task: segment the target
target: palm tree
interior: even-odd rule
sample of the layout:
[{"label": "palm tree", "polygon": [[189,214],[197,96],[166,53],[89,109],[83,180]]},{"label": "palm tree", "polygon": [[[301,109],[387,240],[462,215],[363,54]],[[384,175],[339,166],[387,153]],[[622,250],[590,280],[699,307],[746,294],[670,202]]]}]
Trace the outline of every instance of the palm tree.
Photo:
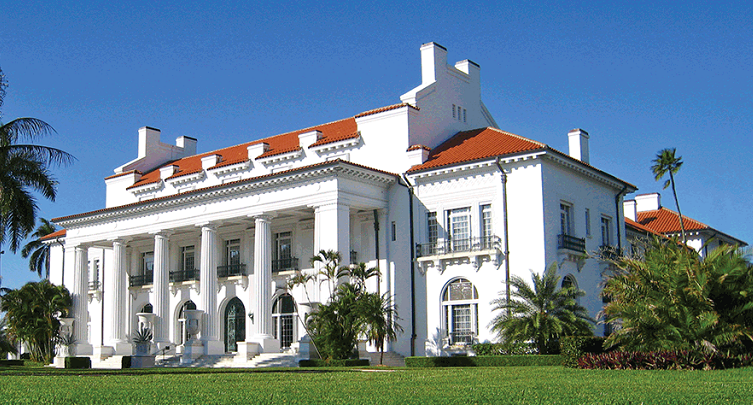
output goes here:
[{"label": "palm tree", "polygon": [[572,287],[558,288],[560,278],[556,274],[557,267],[555,262],[541,275],[532,272],[533,289],[521,277],[511,276],[510,285],[513,289],[509,300],[503,296],[492,301],[495,310],[501,311],[492,321],[490,325],[500,338],[508,342],[521,341],[519,342],[533,341],[540,354],[547,354],[551,345],[562,336],[575,335],[593,335],[592,331],[594,320],[588,316],[587,310],[576,301],[578,297],[585,295],[584,291]]},{"label": "palm tree", "polygon": [[683,243],[687,243],[684,225],[675,186],[674,176],[679,170],[683,164],[681,156],[675,156],[676,150],[675,148],[669,148],[659,151],[656,157],[652,162],[654,163],[651,168],[657,182],[660,180],[667,174],[669,174],[669,180],[666,180],[662,189],[667,189],[671,184],[673,195],[675,200],[678,213],[682,239]]},{"label": "palm tree", "polygon": [[29,270],[37,273],[41,278],[43,271],[45,274],[45,278],[49,280],[50,260],[50,245],[42,242],[41,238],[56,231],[55,225],[46,219],[40,217],[40,224],[32,235],[35,239],[26,244],[21,251],[22,257],[26,258],[30,256],[29,265]]},{"label": "palm tree", "polygon": [[330,292],[330,299],[335,292],[338,279],[346,275],[347,273],[347,268],[340,268],[339,265],[342,259],[339,252],[332,250],[321,250],[309,260],[313,268],[319,262],[321,265],[318,275],[324,278],[322,282],[327,281]]},{"label": "palm tree", "polygon": [[398,318],[397,309],[392,303],[388,293],[381,295],[374,293],[366,293],[362,298],[359,308],[363,322],[364,331],[370,343],[376,345],[380,352],[380,365],[383,364],[384,345],[385,341],[396,341],[398,333],[402,333],[403,329],[397,322]]},{"label": "palm tree", "polygon": [[71,303],[71,298],[67,289],[62,286],[55,286],[46,280],[39,282],[29,282],[17,290],[12,290],[0,297],[0,310],[5,311],[8,324],[8,333],[10,337],[24,342],[31,352],[32,360],[50,362],[54,354],[54,343],[58,339],[60,324],[58,317],[66,315]]},{"label": "palm tree", "polygon": [[[37,145],[30,143],[55,132],[51,126],[43,121],[35,118],[17,118],[7,123],[2,124],[2,115],[0,111],[0,245],[7,241],[11,250],[16,252],[23,238],[34,229],[37,213],[37,202],[31,192],[35,190],[51,201],[55,200],[57,182],[49,171],[50,165],[68,165],[74,160],[73,156],[59,149]],[[0,109],[3,104],[7,83],[0,69]]]}]

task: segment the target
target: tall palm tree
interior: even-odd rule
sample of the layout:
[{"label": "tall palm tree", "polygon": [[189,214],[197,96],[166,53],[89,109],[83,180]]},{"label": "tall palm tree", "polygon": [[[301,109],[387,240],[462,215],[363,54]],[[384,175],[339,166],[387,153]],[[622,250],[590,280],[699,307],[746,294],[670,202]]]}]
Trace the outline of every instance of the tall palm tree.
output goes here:
[{"label": "tall palm tree", "polygon": [[675,186],[674,176],[679,170],[683,164],[681,156],[675,156],[676,150],[675,148],[667,148],[658,152],[656,157],[652,162],[654,163],[651,168],[657,182],[660,180],[667,174],[669,174],[669,180],[666,180],[662,189],[667,189],[671,184],[673,195],[675,200],[678,213],[682,239],[683,243],[687,243],[684,225]]},{"label": "tall palm tree", "polygon": [[337,281],[342,277],[347,275],[348,268],[340,268],[340,263],[342,259],[341,255],[339,252],[332,250],[320,250],[317,254],[310,259],[311,266],[315,268],[317,263],[321,265],[318,275],[324,278],[321,282],[327,281],[331,299],[337,287]]},{"label": "tall palm tree", "polygon": [[41,278],[43,271],[46,279],[49,279],[50,259],[50,245],[42,242],[41,238],[56,231],[56,226],[45,218],[40,218],[40,224],[32,235],[35,239],[25,244],[21,252],[22,257],[26,258],[30,256],[29,265],[29,270],[37,273]]},{"label": "tall palm tree", "polygon": [[587,310],[576,301],[578,297],[585,295],[584,291],[572,287],[558,288],[560,279],[556,274],[557,267],[555,262],[541,275],[532,272],[533,288],[521,278],[517,276],[511,277],[510,285],[513,289],[509,300],[504,296],[493,300],[494,309],[501,312],[490,322],[491,329],[497,333],[499,337],[508,342],[533,340],[540,354],[548,354],[550,345],[562,336],[573,335],[591,335],[594,321],[588,314]]},{"label": "tall palm tree", "polygon": [[[55,200],[57,183],[48,168],[53,165],[68,165],[74,160],[73,156],[57,148],[36,145],[31,143],[55,132],[51,126],[43,121],[35,118],[16,118],[7,123],[2,124],[2,114],[0,109],[0,246],[7,241],[12,252],[16,252],[24,237],[34,229],[37,213],[37,202],[31,191],[38,192],[51,201]],[[7,83],[0,69],[0,108],[3,106]]]},{"label": "tall palm tree", "polygon": [[370,342],[376,346],[380,353],[380,360],[379,365],[383,364],[384,346],[385,341],[395,341],[397,338],[397,334],[403,332],[403,328],[397,323],[398,317],[396,306],[392,304],[391,300],[388,293],[381,295],[374,293],[365,293],[361,301],[360,308],[364,331]]}]

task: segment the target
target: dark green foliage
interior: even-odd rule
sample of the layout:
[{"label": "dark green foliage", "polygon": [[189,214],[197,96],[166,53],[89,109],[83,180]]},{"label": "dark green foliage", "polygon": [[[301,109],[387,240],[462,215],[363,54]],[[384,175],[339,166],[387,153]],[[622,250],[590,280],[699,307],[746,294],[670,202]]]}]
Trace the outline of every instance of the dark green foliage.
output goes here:
[{"label": "dark green foliage", "polygon": [[369,359],[342,359],[338,360],[334,359],[327,360],[317,359],[304,359],[299,361],[299,367],[363,367],[371,365]]},{"label": "dark green foliage", "polygon": [[667,148],[658,152],[656,158],[652,161],[653,163],[651,169],[657,181],[661,180],[666,174],[669,174],[669,180],[666,180],[663,186],[663,190],[667,188],[671,185],[677,209],[681,232],[681,234],[683,245],[687,242],[685,229],[677,195],[674,177],[682,166],[683,164],[681,156],[675,156],[676,150],[675,148]]},{"label": "dark green foliage", "polygon": [[31,360],[50,363],[54,354],[54,345],[59,337],[60,322],[58,320],[58,314],[64,316],[71,304],[71,298],[67,289],[62,286],[55,286],[46,280],[37,283],[31,282],[26,284],[18,290],[12,290],[0,297],[0,309],[6,312],[9,337],[23,341],[31,353]]},{"label": "dark green foliage", "polygon": [[603,293],[610,301],[604,308],[606,321],[614,325],[615,329],[608,339],[608,344],[617,346],[626,351],[667,351],[690,350],[712,353],[739,354],[750,353],[753,343],[753,267],[735,246],[725,246],[715,249],[702,258],[695,251],[680,244],[655,239],[648,245],[643,258],[631,258],[623,257],[614,262],[616,269],[608,278]]},{"label": "dark green foliage", "polygon": [[492,301],[495,310],[499,312],[490,325],[504,342],[523,342],[532,340],[539,354],[552,354],[557,352],[559,347],[558,340],[560,336],[573,335],[591,335],[594,321],[590,318],[586,309],[577,302],[578,297],[585,295],[583,291],[571,287],[559,288],[560,277],[556,275],[556,262],[541,275],[532,272],[533,288],[521,278],[514,275],[510,280],[511,292],[511,300],[503,296]]},{"label": "dark green foliage", "polygon": [[538,354],[537,349],[529,343],[517,341],[512,342],[494,343],[482,343],[474,344],[472,348],[476,355],[480,356],[489,355],[521,355]]},{"label": "dark green foliage", "polygon": [[577,367],[579,358],[587,354],[601,354],[610,350],[604,349],[605,337],[570,336],[561,337],[560,343],[561,349],[561,355],[563,359],[563,365],[567,367]]},{"label": "dark green foliage", "polygon": [[29,258],[29,270],[37,273],[40,277],[44,274],[46,279],[49,279],[50,261],[50,244],[42,242],[41,238],[55,232],[56,228],[54,224],[44,218],[40,218],[40,224],[32,235],[34,239],[26,244],[21,251],[22,257]]},{"label": "dark green foliage", "polygon": [[0,360],[0,367],[19,366],[24,366],[24,360]]},{"label": "dark green foliage", "polygon": [[123,356],[121,360],[121,367],[122,369],[126,369],[131,368],[131,356]]},{"label": "dark green foliage", "polygon": [[65,369],[91,369],[91,359],[88,357],[65,357]]},{"label": "dark green foliage", "polygon": [[[67,153],[59,149],[36,145],[31,143],[54,132],[53,128],[43,121],[35,118],[18,118],[2,124],[2,115],[0,111],[0,191],[0,245],[7,244],[11,251],[16,252],[22,240],[34,229],[38,209],[36,199],[31,192],[37,192],[51,201],[55,200],[57,183],[48,167],[55,165],[67,165],[75,159]],[[6,82],[0,70],[0,108],[4,101]]]},{"label": "dark green foliage", "polygon": [[405,358],[406,367],[472,367],[476,366],[483,367],[529,366],[561,366],[562,360],[559,355],[518,355],[496,356],[463,356],[441,357],[409,357]]},{"label": "dark green foliage", "polygon": [[716,353],[703,353],[691,351],[670,351],[636,352],[613,351],[608,353],[594,354],[586,354],[578,359],[578,367],[586,369],[606,369],[621,370],[630,369],[659,370],[713,370],[744,367],[753,365],[753,358],[750,354],[733,356]]}]

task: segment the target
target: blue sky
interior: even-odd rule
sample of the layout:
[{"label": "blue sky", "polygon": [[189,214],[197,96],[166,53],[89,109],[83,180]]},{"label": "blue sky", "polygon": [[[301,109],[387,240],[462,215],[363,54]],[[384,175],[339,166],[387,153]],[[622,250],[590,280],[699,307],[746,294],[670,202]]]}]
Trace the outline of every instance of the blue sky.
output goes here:
[{"label": "blue sky", "polygon": [[[41,216],[50,218],[104,208],[104,177],[137,155],[137,128],[147,125],[161,129],[164,143],[183,135],[198,138],[201,152],[355,115],[370,109],[399,102],[399,96],[420,83],[419,45],[434,41],[448,48],[450,63],[467,58],[481,65],[482,99],[502,129],[567,150],[567,130],[578,127],[590,132],[591,164],[638,186],[640,194],[662,190],[648,169],[657,150],[675,146],[685,163],[676,181],[683,213],[752,244],[750,159],[753,129],[753,2],[624,2],[487,2],[350,2],[340,5],[318,2],[227,2],[223,5],[199,1],[161,2],[82,1],[74,2],[5,0],[0,18],[0,65],[10,84],[3,109],[3,121],[25,115],[48,121],[58,132],[43,143],[69,151],[79,159],[73,166],[56,170],[60,182],[57,202],[40,201]],[[27,270],[27,261],[6,251],[2,258],[2,286],[16,288],[38,277]],[[663,191],[664,206],[674,208],[671,191]]]}]

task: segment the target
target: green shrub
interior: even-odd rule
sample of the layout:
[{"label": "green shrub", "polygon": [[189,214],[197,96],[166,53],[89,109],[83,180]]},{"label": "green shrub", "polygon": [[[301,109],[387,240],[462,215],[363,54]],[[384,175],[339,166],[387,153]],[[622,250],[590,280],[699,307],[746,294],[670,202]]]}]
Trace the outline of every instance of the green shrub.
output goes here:
[{"label": "green shrub", "polygon": [[24,366],[24,360],[0,360],[0,367],[17,366]]},{"label": "green shrub", "polygon": [[709,370],[735,368],[750,366],[753,362],[753,358],[750,354],[733,356],[716,353],[712,354],[689,351],[669,351],[635,352],[614,351],[609,353],[593,354],[586,354],[578,359],[578,367],[586,369],[636,369],[659,370]]},{"label": "green shrub", "polygon": [[605,337],[582,336],[567,336],[561,338],[561,354],[564,366],[574,368],[578,367],[578,359],[586,354],[598,354],[610,351],[605,349],[604,348]]},{"label": "green shrub", "polygon": [[299,361],[299,367],[361,367],[370,365],[370,361],[367,359],[332,359],[328,360],[316,359],[304,359]]},{"label": "green shrub", "polygon": [[516,341],[511,342],[499,343],[484,343],[474,344],[472,347],[475,354],[479,356],[492,355],[524,355],[537,354],[538,352],[536,348],[530,343]]},{"label": "green shrub", "polygon": [[123,356],[121,360],[121,368],[124,369],[131,368],[131,356]]},{"label": "green shrub", "polygon": [[65,369],[91,369],[91,359],[88,357],[65,357]]},{"label": "green shrub", "polygon": [[562,360],[560,355],[492,355],[488,356],[464,356],[442,357],[406,357],[405,362],[407,367],[471,367],[475,366],[486,367],[527,366],[554,366],[561,365]]}]

